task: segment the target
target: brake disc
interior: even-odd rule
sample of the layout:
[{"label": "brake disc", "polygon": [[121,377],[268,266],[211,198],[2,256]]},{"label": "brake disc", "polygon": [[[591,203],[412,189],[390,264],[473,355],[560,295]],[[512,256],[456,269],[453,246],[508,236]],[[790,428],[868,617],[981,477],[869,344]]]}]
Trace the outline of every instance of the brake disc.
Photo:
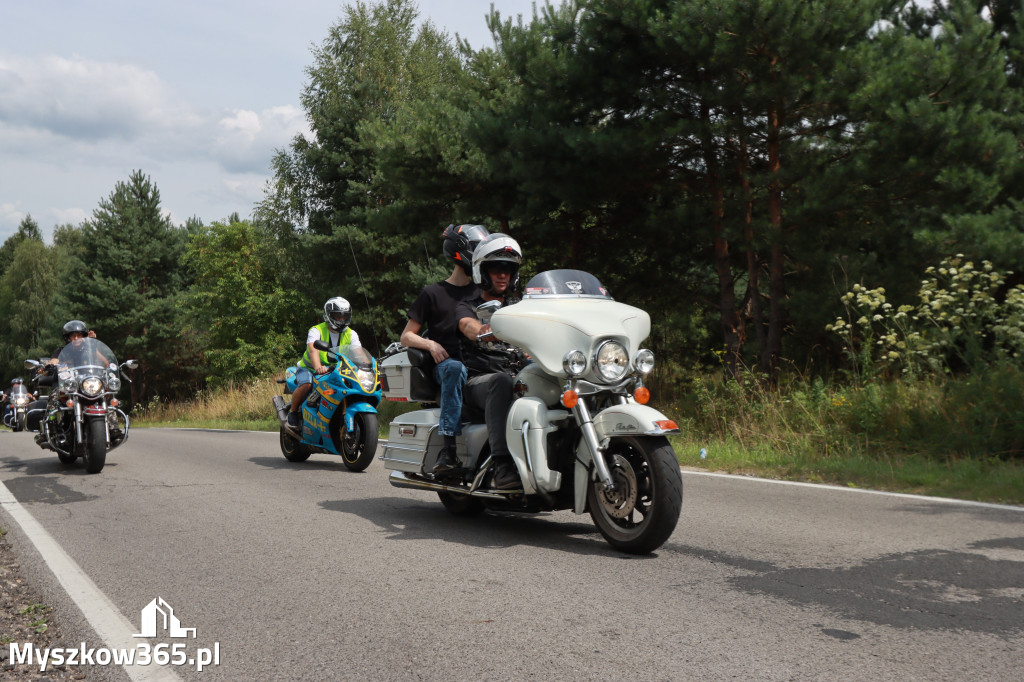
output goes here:
[{"label": "brake disc", "polygon": [[614,455],[610,464],[610,472],[616,487],[612,490],[606,490],[600,480],[593,484],[599,487],[598,498],[602,507],[607,515],[613,518],[625,518],[633,512],[638,496],[636,475],[628,461],[620,455]]}]

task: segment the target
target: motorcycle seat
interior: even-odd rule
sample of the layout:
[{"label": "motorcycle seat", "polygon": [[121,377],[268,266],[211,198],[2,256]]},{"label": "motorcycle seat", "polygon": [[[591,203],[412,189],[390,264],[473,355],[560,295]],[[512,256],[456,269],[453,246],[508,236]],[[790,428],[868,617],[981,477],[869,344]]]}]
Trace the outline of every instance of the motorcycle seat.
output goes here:
[{"label": "motorcycle seat", "polygon": [[431,371],[435,363],[430,353],[426,350],[414,348],[408,348],[407,353],[411,366]]}]

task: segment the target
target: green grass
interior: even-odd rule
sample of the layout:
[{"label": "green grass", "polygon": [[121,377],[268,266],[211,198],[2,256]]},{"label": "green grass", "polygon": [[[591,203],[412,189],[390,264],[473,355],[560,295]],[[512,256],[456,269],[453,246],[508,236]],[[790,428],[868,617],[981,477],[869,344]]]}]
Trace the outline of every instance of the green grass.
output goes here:
[{"label": "green grass", "polygon": [[[849,487],[1007,504],[1024,504],[1024,464],[1010,461],[952,458],[941,460],[919,455],[863,454],[828,455],[810,452],[794,454],[766,445],[751,447],[728,440],[708,440],[684,434],[670,439],[682,466],[775,479],[830,484]],[[699,453],[702,448],[706,450],[706,458],[702,459]]]}]

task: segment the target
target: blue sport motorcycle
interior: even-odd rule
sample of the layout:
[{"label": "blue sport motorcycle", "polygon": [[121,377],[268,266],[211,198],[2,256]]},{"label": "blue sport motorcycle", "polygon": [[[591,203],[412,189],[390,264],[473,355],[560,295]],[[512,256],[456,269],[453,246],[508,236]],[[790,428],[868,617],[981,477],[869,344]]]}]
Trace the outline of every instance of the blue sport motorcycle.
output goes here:
[{"label": "blue sport motorcycle", "polygon": [[[322,351],[326,351],[333,363],[327,373],[313,376],[313,385],[302,407],[301,438],[297,438],[287,424],[288,405],[282,395],[273,395],[272,400],[281,424],[280,443],[283,455],[291,462],[303,462],[313,453],[328,453],[340,455],[345,466],[351,471],[363,471],[369,466],[376,452],[378,440],[378,422],[376,409],[382,397],[376,361],[364,348],[349,346],[330,347],[322,341],[316,341],[313,346]],[[296,387],[295,381],[296,365],[286,369],[284,378],[277,381],[284,384],[286,394],[292,394]]]}]

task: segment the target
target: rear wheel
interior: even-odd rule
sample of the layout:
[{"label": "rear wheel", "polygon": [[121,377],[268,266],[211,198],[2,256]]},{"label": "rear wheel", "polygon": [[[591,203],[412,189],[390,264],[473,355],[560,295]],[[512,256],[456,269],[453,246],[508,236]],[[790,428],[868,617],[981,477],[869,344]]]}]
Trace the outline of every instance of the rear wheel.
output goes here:
[{"label": "rear wheel", "polygon": [[476,516],[483,512],[485,508],[483,501],[468,495],[458,493],[444,492],[437,492],[440,500],[447,510],[455,516],[466,517],[471,517]]},{"label": "rear wheel", "polygon": [[338,426],[333,435],[335,444],[340,445],[340,450],[344,465],[350,470],[358,472],[364,470],[371,464],[377,448],[378,440],[378,429],[377,414],[368,412],[357,412],[354,417],[354,429],[350,432],[343,431],[344,422],[342,418],[337,421]]},{"label": "rear wheel", "polygon": [[86,464],[87,473],[99,473],[104,468],[107,446],[106,419],[88,419],[86,426],[88,441],[85,454]]},{"label": "rear wheel", "polygon": [[682,503],[682,484],[679,463],[672,448],[664,437],[623,437],[613,439],[605,454],[616,489],[608,491],[600,480],[590,481],[587,491],[587,501],[590,514],[600,532],[613,547],[627,553],[642,554],[654,551],[668,539],[677,525]]},{"label": "rear wheel", "polygon": [[304,444],[282,428],[280,432],[280,444],[282,453],[288,461],[295,462],[302,462],[308,459],[312,453],[309,447]]}]

